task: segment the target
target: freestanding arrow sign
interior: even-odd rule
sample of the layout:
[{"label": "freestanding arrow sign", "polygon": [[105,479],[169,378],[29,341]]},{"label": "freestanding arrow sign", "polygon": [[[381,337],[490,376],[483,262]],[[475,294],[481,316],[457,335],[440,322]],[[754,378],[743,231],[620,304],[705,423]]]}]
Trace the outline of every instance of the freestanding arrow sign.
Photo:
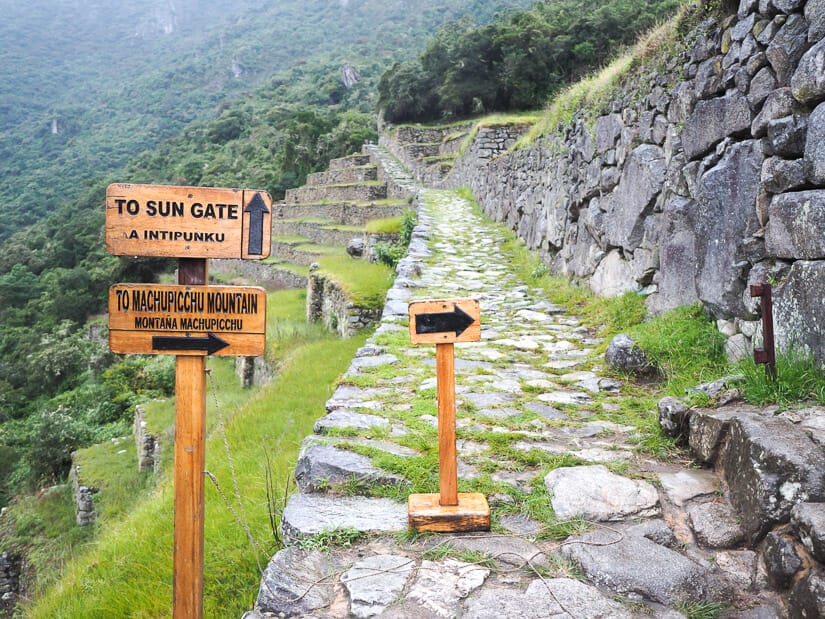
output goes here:
[{"label": "freestanding arrow sign", "polygon": [[408,498],[408,520],[411,527],[421,531],[467,531],[490,530],[490,509],[485,497],[479,493],[457,493],[456,423],[455,394],[454,343],[478,341],[480,337],[480,309],[478,301],[471,299],[452,299],[414,302],[409,305],[410,335],[412,343],[436,343],[440,493],[436,494],[411,494]]}]

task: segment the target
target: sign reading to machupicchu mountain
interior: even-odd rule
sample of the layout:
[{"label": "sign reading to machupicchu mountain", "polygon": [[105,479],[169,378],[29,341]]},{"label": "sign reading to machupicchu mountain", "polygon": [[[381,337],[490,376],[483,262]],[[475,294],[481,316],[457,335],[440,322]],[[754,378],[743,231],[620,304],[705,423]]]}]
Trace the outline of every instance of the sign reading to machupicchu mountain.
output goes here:
[{"label": "sign reading to machupicchu mountain", "polygon": [[109,290],[109,337],[111,350],[115,353],[238,356],[257,356],[263,354],[265,345],[266,291],[258,287],[159,285],[151,284],[115,284]]},{"label": "sign reading to machupicchu mountain", "polygon": [[272,199],[268,192],[255,190],[113,183],[106,190],[106,242],[108,251],[114,255],[202,258],[264,259],[270,255]]}]

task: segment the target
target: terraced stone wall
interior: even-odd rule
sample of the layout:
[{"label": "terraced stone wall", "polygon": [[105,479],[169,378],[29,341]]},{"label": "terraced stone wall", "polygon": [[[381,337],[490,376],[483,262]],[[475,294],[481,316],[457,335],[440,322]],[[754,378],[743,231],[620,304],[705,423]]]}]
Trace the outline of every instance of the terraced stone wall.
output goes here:
[{"label": "terraced stone wall", "polygon": [[376,322],[381,316],[382,308],[374,309],[356,306],[349,298],[339,284],[318,271],[310,270],[307,288],[307,322],[322,322],[327,329],[337,333],[342,337],[351,337],[358,331]]},{"label": "terraced stone wall", "polygon": [[507,153],[509,139],[495,140],[495,132],[481,132],[445,180],[448,187],[470,186],[487,213],[512,227],[529,245],[543,255],[553,271],[586,281],[595,292],[609,296],[637,290],[646,295],[651,313],[699,301],[717,318],[719,327],[728,337],[728,353],[733,357],[748,354],[753,343],[761,340],[757,301],[750,297],[749,284],[771,282],[774,286],[776,335],[781,346],[804,345],[825,362],[825,326],[820,304],[825,295],[825,36],[825,2],[818,0],[741,0],[734,15],[706,21],[688,37],[685,48],[648,73],[633,71],[614,100],[600,110],[581,110],[572,122],[523,149]]}]

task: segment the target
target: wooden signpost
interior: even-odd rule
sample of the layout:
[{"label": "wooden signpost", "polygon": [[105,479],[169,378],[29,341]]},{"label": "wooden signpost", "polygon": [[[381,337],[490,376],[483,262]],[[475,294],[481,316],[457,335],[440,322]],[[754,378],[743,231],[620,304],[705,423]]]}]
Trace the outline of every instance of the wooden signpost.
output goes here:
[{"label": "wooden signpost", "polygon": [[266,308],[264,290],[254,287],[208,286],[208,258],[262,259],[270,255],[272,198],[265,191],[149,185],[111,184],[106,191],[106,245],[112,255],[178,257],[178,285],[116,284],[109,291],[109,326],[111,351],[122,354],[176,354],[175,423],[173,613],[174,619],[201,619],[203,614],[204,490],[206,406],[206,357],[211,355],[256,356],[264,353]]},{"label": "wooden signpost", "polygon": [[470,299],[451,299],[414,302],[409,305],[411,342],[417,344],[436,344],[439,454],[439,494],[411,494],[408,499],[408,520],[410,527],[420,531],[454,532],[490,530],[490,510],[486,498],[481,493],[458,493],[457,487],[456,425],[454,343],[478,341],[480,337],[480,309],[477,301]]}]

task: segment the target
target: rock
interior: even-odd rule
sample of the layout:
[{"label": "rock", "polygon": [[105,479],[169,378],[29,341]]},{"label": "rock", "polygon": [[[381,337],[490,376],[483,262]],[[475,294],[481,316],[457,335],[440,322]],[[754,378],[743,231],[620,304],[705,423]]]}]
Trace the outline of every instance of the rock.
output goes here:
[{"label": "rock", "polygon": [[603,154],[610,149],[614,147],[618,138],[620,137],[623,126],[621,115],[617,114],[607,114],[609,115],[599,116],[596,120],[594,130],[597,154]]},{"label": "rock", "polygon": [[746,276],[742,269],[761,258],[760,253],[741,240],[750,238],[761,228],[754,207],[759,186],[762,158],[761,145],[756,141],[742,141],[731,146],[717,165],[706,172],[699,180],[696,195],[698,207],[696,217],[697,290],[700,298],[719,318],[745,314],[742,299]]},{"label": "rock", "polygon": [[789,16],[785,23],[776,34],[766,50],[766,56],[776,75],[780,86],[788,85],[793,72],[806,50],[808,45],[807,37],[808,33],[808,27],[802,15],[795,14]]},{"label": "rock", "polygon": [[651,519],[643,520],[638,524],[627,527],[624,531],[625,534],[638,537],[643,537],[657,544],[668,548],[672,548],[676,546],[677,540],[672,530],[662,518]]},{"label": "rock", "polygon": [[330,445],[308,443],[306,439],[298,458],[295,474],[295,480],[301,492],[316,492],[339,487],[345,484],[354,484],[363,490],[375,485],[384,486],[409,485],[408,481],[399,476],[376,468],[368,457]]},{"label": "rock", "polygon": [[805,18],[808,23],[809,27],[808,37],[810,42],[816,42],[825,37],[825,0],[808,0],[805,6],[804,13]]},{"label": "rock", "polygon": [[655,543],[645,537],[629,535],[619,536],[613,531],[597,530],[581,536],[569,538],[560,551],[578,564],[589,579],[599,586],[623,595],[640,595],[649,600],[669,605],[682,601],[693,601],[706,600],[707,585],[705,569],[676,552]]},{"label": "rock", "polygon": [[776,79],[771,67],[763,67],[752,77],[749,88],[747,99],[752,109],[758,109],[776,88]]},{"label": "rock", "polygon": [[741,515],[741,522],[746,534],[752,541],[761,538],[772,526],[789,520],[791,509],[798,502],[825,500],[825,453],[806,436],[787,422],[777,418],[740,415],[731,419],[729,439],[723,465],[731,502]]},{"label": "rock", "polygon": [[779,195],[774,197],[769,208],[769,219],[765,234],[766,248],[770,255],[782,258],[809,260],[825,258],[825,239],[821,235],[811,234],[810,230],[816,230],[825,225],[825,190],[810,190]]},{"label": "rock", "polygon": [[632,338],[626,334],[619,334],[614,337],[609,344],[605,353],[605,360],[609,368],[619,371],[642,375],[648,374],[654,371],[652,366],[646,354],[640,348],[636,347]]},{"label": "rock", "polygon": [[793,95],[800,102],[808,105],[816,103],[825,99],[825,39],[818,42],[805,53],[798,65],[791,79],[790,84]]},{"label": "rock", "polygon": [[524,408],[529,411],[539,415],[550,420],[565,420],[569,417],[564,413],[544,403],[531,401],[524,404]]},{"label": "rock", "polygon": [[574,617],[578,619],[631,619],[632,615],[620,604],[606,597],[596,588],[576,580],[559,578],[555,579],[534,579],[524,591],[505,589],[486,590],[468,600],[464,616],[476,619],[501,619],[507,617],[518,617],[522,619],[541,619]]},{"label": "rock", "polygon": [[769,532],[764,540],[763,555],[769,579],[774,587],[782,589],[788,587],[797,573],[802,568],[803,562],[792,540],[788,537],[775,532]]},{"label": "rock", "polygon": [[284,617],[303,616],[328,605],[332,602],[334,581],[331,577],[337,572],[337,567],[330,555],[314,550],[304,550],[292,547],[286,547],[275,554],[264,571],[255,606],[257,611]]},{"label": "rock", "polygon": [[692,499],[716,493],[719,488],[719,481],[712,471],[693,469],[689,469],[671,473],[661,472],[659,476],[662,487],[669,500],[673,502],[679,508]]},{"label": "rock", "polygon": [[772,154],[790,158],[802,157],[806,146],[808,125],[808,117],[804,115],[795,114],[769,121],[767,129],[768,144]]},{"label": "rock", "polygon": [[726,340],[724,347],[725,353],[727,358],[730,363],[735,364],[740,362],[750,357],[751,353],[749,344],[747,338],[742,334],[736,334]]},{"label": "rock", "polygon": [[390,424],[387,419],[373,415],[357,413],[348,409],[337,409],[322,417],[315,424],[314,431],[319,434],[325,434],[329,429],[336,428],[351,428],[365,430],[373,428],[389,428]]},{"label": "rock", "polygon": [[366,532],[392,532],[407,529],[407,507],[385,498],[348,497],[298,493],[291,496],[282,514],[282,532],[287,539],[294,539],[316,535],[321,532],[342,528],[351,528]]},{"label": "rock", "polygon": [[742,374],[735,374],[722,377],[713,381],[697,385],[688,391],[692,393],[702,393],[713,399],[717,398],[722,392],[731,387],[744,381],[746,377]]},{"label": "rock", "polygon": [[805,149],[804,156],[808,178],[810,182],[820,185],[825,185],[825,102],[816,107],[809,117],[808,124],[808,131]]},{"label": "rock", "polygon": [[539,566],[548,567],[548,562],[542,550],[534,544],[519,537],[491,534],[478,535],[470,534],[454,534],[446,541],[439,541],[439,544],[445,543],[451,548],[483,554],[492,558],[497,564],[519,568],[524,567]]},{"label": "rock", "polygon": [[659,284],[658,293],[651,309],[656,313],[684,305],[692,304],[698,300],[695,281],[695,266],[696,262],[695,217],[697,206],[696,201],[676,197],[668,200],[664,205],[665,224],[659,252]]},{"label": "rock", "polygon": [[[758,555],[752,550],[732,550],[730,551],[722,551],[714,553],[715,564],[722,573],[725,579],[731,583],[735,588],[741,591],[751,591],[754,587],[757,573]],[[773,619],[781,619],[781,615],[768,615]],[[758,614],[754,616],[746,615],[756,619],[763,616]]]},{"label": "rock", "polygon": [[806,173],[804,161],[800,159],[790,160],[783,159],[779,157],[768,157],[763,163],[761,174],[761,178],[764,188],[771,193],[780,193],[799,188],[806,184]]},{"label": "rock", "polygon": [[664,183],[666,168],[664,152],[660,147],[644,143],[632,150],[625,164],[619,184],[615,190],[606,197],[604,201],[606,236],[611,245],[631,251],[639,246],[643,238],[645,218],[651,213],[657,197]]},{"label": "rock", "polygon": [[488,569],[452,559],[436,562],[423,560],[407,596],[411,600],[438,616],[443,617],[455,617],[459,615],[459,605],[461,600],[465,598],[473,591],[483,585],[490,572]]},{"label": "rock", "polygon": [[579,517],[597,521],[615,521],[630,517],[650,517],[659,514],[657,489],[647,482],[626,478],[612,473],[603,465],[557,468],[546,475],[544,481],[548,492],[551,496],[551,504],[558,519],[563,520]]},{"label": "rock", "polygon": [[712,464],[716,461],[720,447],[729,430],[731,420],[739,415],[754,415],[757,411],[752,407],[740,405],[724,407],[719,409],[694,409],[689,420],[689,444],[692,454],[703,463]]},{"label": "rock", "polygon": [[600,296],[611,297],[619,296],[627,292],[638,290],[638,286],[634,278],[633,271],[631,264],[622,258],[619,250],[613,250],[601,261],[589,281],[589,285],[592,291]]},{"label": "rock", "polygon": [[499,518],[499,524],[505,529],[510,532],[520,536],[534,536],[541,532],[542,528],[541,523],[526,516],[503,514]]},{"label": "rock", "polygon": [[825,572],[822,567],[817,566],[806,576],[798,581],[793,587],[788,603],[790,619],[812,619],[816,617],[825,617]]},{"label": "rock", "polygon": [[780,349],[786,348],[792,345],[799,350],[810,351],[819,364],[825,361],[825,326],[821,319],[821,303],[825,293],[825,264],[821,261],[796,260],[791,267],[790,271],[781,285],[775,287],[773,293],[775,338]]},{"label": "rock", "polygon": [[723,69],[721,59],[715,56],[700,63],[695,80],[695,94],[698,99],[708,99],[722,93],[724,89],[722,81],[722,77]]},{"label": "rock", "polygon": [[741,134],[750,129],[752,117],[749,104],[744,96],[737,92],[726,96],[697,102],[693,112],[685,122],[681,137],[687,159],[693,159],[705,153],[727,136]]},{"label": "rock", "polygon": [[711,548],[732,548],[744,539],[745,533],[738,521],[738,515],[728,502],[712,502],[702,504],[692,507],[689,511],[690,521],[698,542],[702,547]]},{"label": "rock", "polygon": [[380,615],[385,609],[399,598],[416,565],[414,560],[407,557],[395,555],[374,555],[358,561],[340,578],[347,590],[351,601],[349,610],[355,617],[364,618]]},{"label": "rock", "polygon": [[820,563],[825,562],[825,503],[799,503],[791,510],[791,520],[793,524],[798,538],[809,553]]},{"label": "rock", "polygon": [[764,104],[751,125],[751,132],[755,138],[764,138],[768,131],[768,123],[775,119],[792,114],[798,110],[799,104],[794,98],[790,88],[779,88],[770,93]]},{"label": "rock", "polygon": [[687,426],[688,408],[681,400],[673,397],[664,397],[658,403],[658,417],[659,425],[665,435],[672,437],[678,437],[684,434]]},{"label": "rock", "polygon": [[346,250],[349,255],[355,258],[359,258],[363,257],[365,250],[366,246],[363,238],[357,237],[352,239],[351,239],[347,245]]}]

